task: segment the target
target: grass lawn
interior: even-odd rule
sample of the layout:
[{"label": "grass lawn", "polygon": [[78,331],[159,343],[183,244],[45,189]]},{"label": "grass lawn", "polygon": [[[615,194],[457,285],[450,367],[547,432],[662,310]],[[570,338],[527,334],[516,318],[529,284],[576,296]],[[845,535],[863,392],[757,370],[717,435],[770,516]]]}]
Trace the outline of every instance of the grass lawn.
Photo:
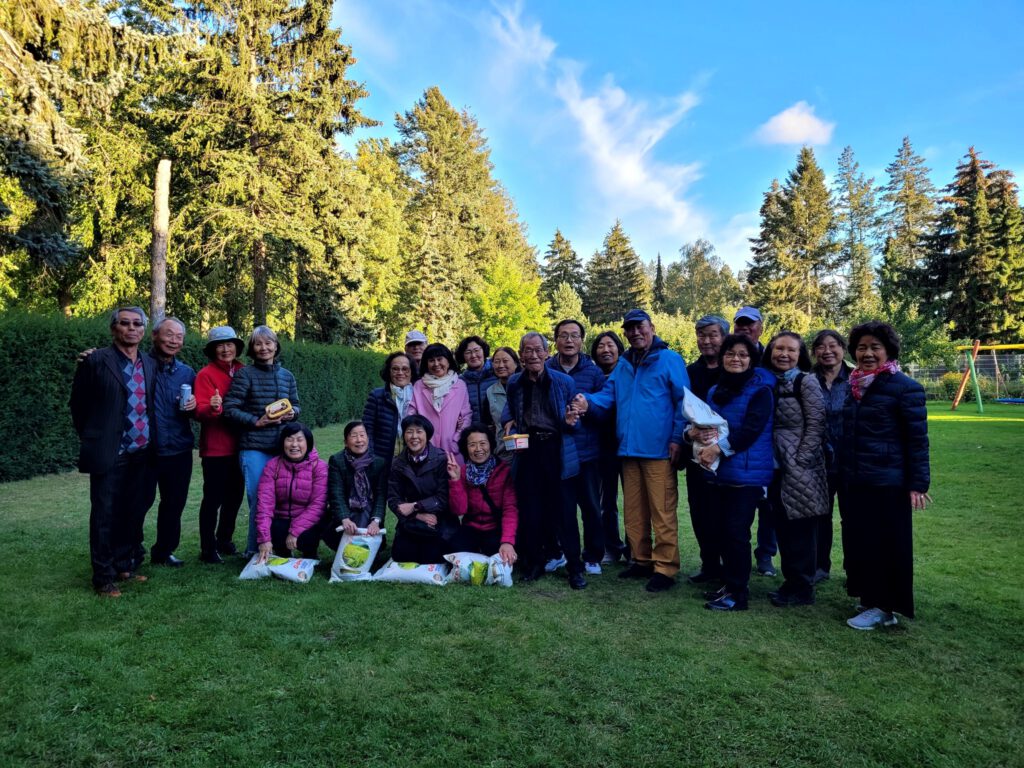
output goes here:
[{"label": "grass lawn", "polygon": [[[640,583],[616,579],[617,565],[576,594],[558,577],[511,589],[367,584],[330,585],[322,574],[309,585],[237,581],[241,560],[222,568],[197,562],[198,461],[178,554],[189,563],[177,571],[145,567],[149,583],[127,586],[121,600],[99,600],[89,588],[88,477],[72,473],[0,486],[0,549],[7,558],[0,664],[0,764],[7,766],[674,766],[1024,766],[1024,588],[1022,584],[1024,474],[1016,462],[1024,446],[1024,406],[990,406],[980,417],[969,404],[950,414],[947,403],[930,406],[934,505],[915,519],[917,618],[888,631],[858,633],[844,626],[852,611],[838,566],[813,607],[777,610],[764,597],[780,580],[753,577],[751,611],[724,615],[704,611],[699,590],[684,583],[662,595],[648,595]],[[698,566],[681,483],[680,523],[684,573]],[[341,428],[332,426],[316,433],[322,457],[341,448]],[[147,545],[155,533],[155,510],[147,522]]]}]

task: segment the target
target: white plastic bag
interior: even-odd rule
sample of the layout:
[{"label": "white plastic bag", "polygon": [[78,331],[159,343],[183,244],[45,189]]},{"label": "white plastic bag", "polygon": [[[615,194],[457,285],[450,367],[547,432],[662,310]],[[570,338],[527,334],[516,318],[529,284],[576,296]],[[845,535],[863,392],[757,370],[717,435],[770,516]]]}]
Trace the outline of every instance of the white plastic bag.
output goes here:
[{"label": "white plastic bag", "polygon": [[432,584],[443,587],[448,581],[449,566],[442,564],[421,564],[405,562],[396,562],[391,558],[373,575],[373,580],[385,582],[412,583]]},{"label": "white plastic bag", "polygon": [[300,558],[268,558],[268,569],[272,575],[283,580],[301,583],[306,583],[312,578],[315,566],[318,564],[319,560]]},{"label": "white plastic bag", "polygon": [[386,531],[382,528],[377,536],[370,536],[364,528],[358,528],[355,535],[345,533],[341,538],[331,570],[329,581],[333,583],[341,581],[359,581],[370,580],[372,577],[370,572],[378,552],[382,544],[382,538]]},{"label": "white plastic bag", "polygon": [[[690,389],[684,387],[683,416],[689,424],[703,428],[715,428],[718,432],[717,439],[713,442],[718,442],[727,437],[729,432],[728,424],[726,420],[712,409],[709,405],[692,393]],[[702,448],[709,444],[694,442],[692,449],[692,461],[699,464],[698,454]],[[711,466],[705,468],[715,473],[720,463],[720,457],[715,459]]]},{"label": "white plastic bag", "polygon": [[271,573],[269,569],[269,560],[276,560],[285,561],[285,558],[276,558],[272,556],[265,563],[259,563],[259,553],[253,555],[249,562],[248,562],[239,576],[239,580],[254,580],[271,577]]},{"label": "white plastic bag", "polygon": [[458,552],[445,555],[445,559],[453,565],[450,575],[450,581],[474,586],[485,585],[512,586],[512,566],[506,565],[498,554],[489,557],[478,553]]}]

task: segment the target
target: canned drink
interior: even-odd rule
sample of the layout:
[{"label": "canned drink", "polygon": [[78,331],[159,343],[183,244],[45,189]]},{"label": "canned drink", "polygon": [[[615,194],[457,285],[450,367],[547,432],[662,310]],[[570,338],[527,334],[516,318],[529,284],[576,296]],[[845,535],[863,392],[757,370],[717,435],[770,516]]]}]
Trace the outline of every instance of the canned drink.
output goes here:
[{"label": "canned drink", "polygon": [[192,387],[187,384],[182,384],[180,388],[179,405],[179,409],[184,410],[185,405],[192,396]]}]

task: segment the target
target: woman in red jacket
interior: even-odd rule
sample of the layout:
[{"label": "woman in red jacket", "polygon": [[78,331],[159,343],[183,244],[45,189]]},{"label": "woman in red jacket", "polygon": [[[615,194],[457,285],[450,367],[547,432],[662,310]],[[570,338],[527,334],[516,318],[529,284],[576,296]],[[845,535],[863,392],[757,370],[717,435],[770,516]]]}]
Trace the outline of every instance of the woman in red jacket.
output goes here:
[{"label": "woman in red jacket", "polygon": [[496,440],[490,429],[482,423],[474,423],[465,429],[459,437],[459,448],[466,462],[463,468],[452,453],[447,455],[447,469],[449,477],[449,504],[451,512],[461,518],[462,523],[456,535],[449,544],[450,552],[460,551],[491,555],[498,553],[506,564],[513,565],[518,558],[514,546],[518,520],[517,502],[510,467],[507,463],[497,460],[494,455]]},{"label": "woman in red jacket", "polygon": [[205,563],[223,564],[222,555],[237,555],[238,551],[232,540],[238,512],[243,498],[244,484],[238,457],[238,436],[233,425],[223,417],[223,395],[229,391],[235,372],[244,366],[237,360],[244,348],[244,343],[230,326],[218,326],[210,330],[204,352],[211,362],[199,371],[195,379],[196,417],[201,423],[199,452],[203,471],[203,496],[199,513],[199,524],[201,551],[200,560]]}]

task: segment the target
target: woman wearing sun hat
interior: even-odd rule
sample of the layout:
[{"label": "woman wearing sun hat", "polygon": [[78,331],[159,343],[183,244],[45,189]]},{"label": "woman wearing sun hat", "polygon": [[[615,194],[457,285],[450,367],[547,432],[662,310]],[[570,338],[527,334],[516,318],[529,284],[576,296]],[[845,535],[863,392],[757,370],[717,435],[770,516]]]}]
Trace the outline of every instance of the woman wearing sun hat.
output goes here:
[{"label": "woman wearing sun hat", "polygon": [[217,326],[210,330],[204,351],[210,363],[200,370],[195,379],[196,415],[201,424],[199,451],[203,470],[203,496],[199,513],[201,561],[212,564],[223,563],[221,555],[238,554],[232,539],[238,511],[244,494],[244,483],[238,459],[238,432],[224,417],[223,397],[229,390],[235,373],[244,366],[238,359],[244,348],[244,343],[231,326]]}]

